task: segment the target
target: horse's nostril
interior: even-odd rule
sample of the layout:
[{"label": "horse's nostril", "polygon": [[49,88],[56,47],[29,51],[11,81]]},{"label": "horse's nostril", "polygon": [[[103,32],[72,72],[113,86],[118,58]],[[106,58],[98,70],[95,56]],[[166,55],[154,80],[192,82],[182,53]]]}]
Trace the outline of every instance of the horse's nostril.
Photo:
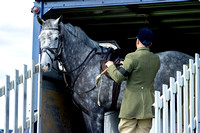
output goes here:
[{"label": "horse's nostril", "polygon": [[50,67],[50,63],[47,64],[48,68]]}]

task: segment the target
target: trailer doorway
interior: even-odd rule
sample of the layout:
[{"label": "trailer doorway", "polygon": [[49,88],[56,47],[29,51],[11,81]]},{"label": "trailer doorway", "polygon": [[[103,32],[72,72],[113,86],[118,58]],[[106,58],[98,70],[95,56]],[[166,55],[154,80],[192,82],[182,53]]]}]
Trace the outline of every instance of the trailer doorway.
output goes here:
[{"label": "trailer doorway", "polygon": [[[99,6],[95,5],[77,7],[76,5],[72,6],[67,6],[68,3],[64,0],[56,2],[56,0],[52,1],[44,0],[44,8],[45,13],[42,19],[57,18],[61,15],[63,16],[63,23],[70,23],[75,26],[78,26],[83,29],[90,38],[97,41],[115,40],[120,47],[126,51],[126,53],[136,50],[135,44],[136,40],[136,36],[141,28],[148,27],[153,30],[154,36],[153,44],[150,50],[154,53],[171,50],[176,50],[193,56],[200,51],[199,43],[200,33],[200,2],[196,1],[176,2],[154,3],[152,2],[144,4],[140,3],[132,4],[124,4],[124,3],[112,6],[113,5],[104,6],[103,4]],[[69,101],[70,99],[70,95],[66,100],[66,96],[61,95],[63,90],[59,89],[64,87],[57,85],[61,79],[58,79],[56,75],[52,73],[43,76],[44,80],[44,95],[48,96],[46,102],[44,98],[43,104],[44,110],[43,115],[47,112],[50,114],[57,113],[57,117],[51,119],[47,116],[45,116],[43,129],[45,129],[45,124],[49,123],[47,133],[54,126],[53,128],[60,128],[62,131],[67,128],[70,130],[65,132],[70,132],[76,130],[75,132],[79,132],[77,127],[77,125],[82,132],[85,131],[83,124],[83,118],[79,122],[80,114],[77,119],[73,116],[77,115],[72,110],[68,108],[74,106],[69,102],[63,102],[63,100]],[[117,120],[117,114],[112,114],[113,115],[107,117],[107,123],[112,123],[113,131],[115,133],[117,124],[112,122]],[[54,107],[59,107],[62,111],[58,110]],[[78,124],[73,128],[73,123]],[[85,0],[86,3],[93,0]],[[71,121],[72,119],[77,122]],[[47,121],[51,121],[51,123],[47,122]],[[109,131],[107,132],[111,133],[113,132]],[[61,84],[64,86],[64,83]]]}]

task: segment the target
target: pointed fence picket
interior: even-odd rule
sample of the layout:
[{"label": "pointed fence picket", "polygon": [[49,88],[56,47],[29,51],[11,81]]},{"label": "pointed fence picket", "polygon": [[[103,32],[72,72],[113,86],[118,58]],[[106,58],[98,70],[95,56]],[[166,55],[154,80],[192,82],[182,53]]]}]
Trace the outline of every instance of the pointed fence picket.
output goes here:
[{"label": "pointed fence picket", "polygon": [[[27,71],[27,65],[24,65],[24,67],[23,74],[19,76],[19,71],[15,69],[15,76],[14,81],[10,81],[10,76],[6,75],[6,82],[5,86],[1,87],[0,90],[0,97],[4,96],[5,98],[5,108],[4,127],[4,133],[9,133],[9,123],[10,125],[9,118],[10,116],[9,111],[9,107],[10,99],[9,92],[14,89],[14,111],[13,132],[16,133],[24,133],[29,130],[30,133],[34,133],[34,123],[37,122],[37,133],[41,133],[41,118],[42,98],[42,75],[41,71],[40,64],[35,65],[35,61],[32,61],[32,65],[31,70]],[[18,113],[19,107],[18,103],[19,99],[19,85],[22,84],[23,93],[22,106],[23,109],[22,114],[23,112],[22,119],[22,125],[19,125],[19,118]],[[27,116],[26,111],[27,113],[27,80],[31,78],[31,101],[30,106],[31,104],[30,116]],[[35,83],[35,79],[36,73],[38,76],[38,105],[37,112],[34,112],[34,107]],[[26,118],[31,118],[29,119]]]},{"label": "pointed fence picket", "polygon": [[188,133],[200,133],[200,79],[199,75],[200,71],[200,61],[199,54],[195,54],[195,62],[191,58],[189,61],[189,68],[187,65],[183,65],[183,73],[182,75],[180,71],[177,71],[177,73],[176,82],[174,77],[170,77],[170,86],[164,85],[162,86],[163,90],[163,93],[161,97],[159,90],[155,92],[155,101],[154,105],[155,109],[155,133],[183,133],[181,132]]}]

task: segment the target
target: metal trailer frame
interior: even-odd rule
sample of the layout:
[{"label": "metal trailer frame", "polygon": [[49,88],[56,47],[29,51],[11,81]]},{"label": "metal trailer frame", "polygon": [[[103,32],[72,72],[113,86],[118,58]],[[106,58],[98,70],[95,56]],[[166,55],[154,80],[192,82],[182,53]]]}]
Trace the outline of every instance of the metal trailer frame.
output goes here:
[{"label": "metal trailer frame", "polygon": [[[72,8],[76,8],[93,7],[114,6],[125,5],[144,4],[157,3],[176,2],[180,2],[189,1],[187,0],[157,0],[159,1],[151,0],[114,0],[116,1],[110,0],[97,0],[99,1],[93,0],[86,0],[82,1],[70,0],[72,1],[66,0],[55,1],[47,0],[36,0],[34,4],[34,6],[36,6],[40,8],[40,11],[38,15],[42,18],[42,16],[50,10],[53,9],[59,9]],[[33,22],[33,41],[32,50],[33,48],[32,55],[32,59],[36,61],[37,64],[38,62],[38,57],[40,50],[39,46],[39,42],[38,38],[40,31],[40,26],[38,22],[37,21],[36,15],[34,15]]]}]

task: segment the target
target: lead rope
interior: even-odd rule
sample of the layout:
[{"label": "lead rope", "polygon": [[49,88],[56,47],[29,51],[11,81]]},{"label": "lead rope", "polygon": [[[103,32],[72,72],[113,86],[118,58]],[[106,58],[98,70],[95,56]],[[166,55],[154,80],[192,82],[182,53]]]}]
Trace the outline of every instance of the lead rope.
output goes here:
[{"label": "lead rope", "polygon": [[100,99],[100,95],[102,87],[103,79],[103,75],[102,75],[99,89],[98,94],[98,103],[97,101],[98,106],[101,106]]}]

